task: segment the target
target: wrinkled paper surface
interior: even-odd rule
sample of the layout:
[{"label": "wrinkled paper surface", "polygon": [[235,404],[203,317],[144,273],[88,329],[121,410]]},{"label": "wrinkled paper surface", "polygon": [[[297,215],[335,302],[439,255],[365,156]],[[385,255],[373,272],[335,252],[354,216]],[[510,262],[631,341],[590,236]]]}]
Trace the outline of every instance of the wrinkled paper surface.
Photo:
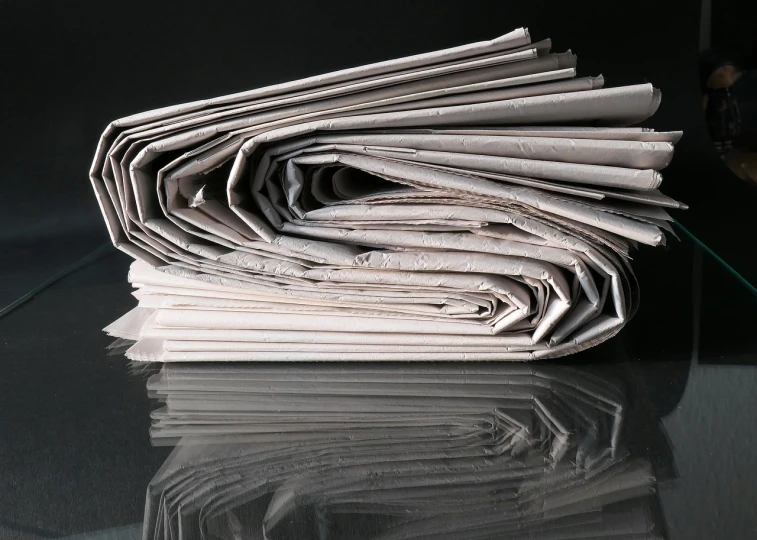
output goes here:
[{"label": "wrinkled paper surface", "polygon": [[601,76],[576,77],[576,58],[571,52],[551,53],[549,40],[532,43],[526,29],[518,29],[497,39],[326,74],[240,93],[146,112],[111,122],[100,140],[90,177],[114,245],[137,260],[128,274],[140,306],[105,329],[114,336],[138,340],[127,356],[145,361],[250,360],[522,360],[560,356],[590,347],[615,335],[636,311],[639,290],[629,264],[629,252],[639,244],[661,245],[671,230],[667,210],[686,207],[657,191],[681,132],[659,132],[631,126],[651,116],[660,104],[660,92],[648,83],[607,89]]}]

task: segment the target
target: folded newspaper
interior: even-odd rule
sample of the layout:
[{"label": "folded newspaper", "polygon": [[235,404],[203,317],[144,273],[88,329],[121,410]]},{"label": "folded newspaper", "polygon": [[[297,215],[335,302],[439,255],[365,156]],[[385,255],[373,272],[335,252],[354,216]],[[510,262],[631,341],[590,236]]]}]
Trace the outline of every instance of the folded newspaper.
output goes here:
[{"label": "folded newspaper", "polygon": [[148,381],[148,388],[167,404],[153,415],[152,437],[159,442],[177,442],[178,446],[148,486],[142,539],[235,538],[280,538],[481,539],[522,538],[552,540],[586,538],[647,539],[666,535],[656,495],[657,468],[647,455],[658,450],[647,441],[636,441],[640,452],[629,448],[628,421],[652,431],[656,420],[643,414],[643,407],[628,407],[623,391],[613,381],[573,369],[498,364],[490,366],[360,364],[348,367],[332,364],[302,366],[280,365],[203,366],[167,365]]},{"label": "folded newspaper", "polygon": [[129,274],[140,306],[105,329],[114,336],[138,340],[127,356],[148,361],[241,360],[524,360],[565,355],[593,346],[616,334],[637,309],[638,287],[628,261],[637,244],[660,245],[671,230],[667,210],[686,206],[660,193],[661,170],[669,163],[680,134],[630,126],[652,116],[660,102],[660,93],[650,83],[606,89],[602,77],[576,77],[576,58],[571,52],[551,53],[549,40],[532,43],[527,29],[519,29],[495,39],[316,76],[241,93],[154,110],[111,122],[100,140],[90,177],[114,245],[136,259]]}]

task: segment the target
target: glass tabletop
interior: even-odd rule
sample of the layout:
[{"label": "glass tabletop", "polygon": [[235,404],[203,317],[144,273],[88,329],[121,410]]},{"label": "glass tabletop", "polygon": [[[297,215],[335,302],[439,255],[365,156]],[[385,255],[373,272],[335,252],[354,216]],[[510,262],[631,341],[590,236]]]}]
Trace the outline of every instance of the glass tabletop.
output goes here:
[{"label": "glass tabletop", "polygon": [[[664,250],[640,250],[633,259],[642,294],[640,311],[618,336],[595,348],[558,361],[525,363],[276,364],[160,366],[130,364],[122,354],[124,343],[114,343],[100,329],[135,304],[124,277],[130,260],[111,249],[55,283],[0,320],[3,363],[0,454],[0,538],[201,538],[292,538],[757,538],[754,446],[757,442],[757,426],[753,419],[757,382],[754,290],[710,251],[679,228],[680,239]],[[6,279],[29,279],[21,272]]]}]

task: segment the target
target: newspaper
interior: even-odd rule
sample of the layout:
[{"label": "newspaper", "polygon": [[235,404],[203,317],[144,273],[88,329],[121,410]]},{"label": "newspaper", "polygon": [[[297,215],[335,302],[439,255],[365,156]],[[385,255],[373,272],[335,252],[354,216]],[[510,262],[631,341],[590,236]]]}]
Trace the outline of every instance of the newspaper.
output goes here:
[{"label": "newspaper", "polygon": [[637,244],[662,245],[671,231],[669,210],[686,206],[657,191],[681,132],[659,132],[632,126],[651,116],[660,104],[660,92],[649,83],[608,89],[602,76],[578,77],[572,52],[552,53],[550,40],[532,43],[527,29],[518,29],[494,40],[358,67],[232,95],[154,110],[111,122],[101,138],[89,176],[114,245],[136,259],[128,275],[139,303],[136,309],[106,328],[111,335],[138,340],[126,355],[139,361],[525,360],[561,356],[588,348],[616,334],[637,310],[638,287],[628,261]]}]

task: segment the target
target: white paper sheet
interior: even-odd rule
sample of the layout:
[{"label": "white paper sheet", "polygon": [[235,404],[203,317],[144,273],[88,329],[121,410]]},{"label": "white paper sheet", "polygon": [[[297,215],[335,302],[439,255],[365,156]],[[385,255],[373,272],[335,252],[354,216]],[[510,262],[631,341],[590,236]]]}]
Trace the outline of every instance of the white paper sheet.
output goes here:
[{"label": "white paper sheet", "polygon": [[566,355],[594,345],[616,334],[636,311],[637,285],[628,262],[634,244],[664,245],[670,217],[664,209],[686,208],[657,191],[681,134],[628,126],[650,117],[660,104],[660,92],[649,83],[608,89],[602,76],[576,78],[576,58],[570,53],[549,53],[550,41],[532,44],[527,30],[519,29],[494,40],[341,71],[223,97],[160,109],[115,121],[108,126],[98,146],[90,177],[114,245],[138,260],[130,271],[140,308],[106,330],[116,336],[140,339],[127,355],[134,359],[155,361],[234,360],[524,360]]}]

